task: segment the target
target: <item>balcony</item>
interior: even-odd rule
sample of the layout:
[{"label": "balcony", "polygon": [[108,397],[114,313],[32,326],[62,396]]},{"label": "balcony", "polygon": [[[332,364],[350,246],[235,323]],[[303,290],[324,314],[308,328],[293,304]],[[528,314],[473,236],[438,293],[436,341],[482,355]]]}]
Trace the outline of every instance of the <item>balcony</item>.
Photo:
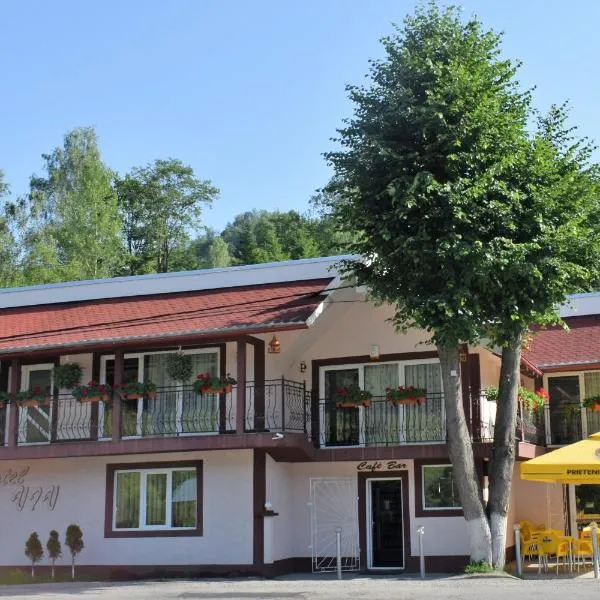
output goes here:
[{"label": "balcony", "polygon": [[368,407],[340,407],[335,402],[323,400],[319,401],[319,434],[315,441],[318,447],[357,447],[394,446],[407,444],[446,443],[446,431],[443,395],[439,394],[428,394],[426,402],[421,405],[394,405],[387,401],[385,396],[373,397]]},{"label": "balcony", "polygon": [[[197,395],[191,386],[158,387],[155,399],[121,400],[121,438],[125,440],[156,437],[229,434],[236,432],[236,414],[239,389],[235,387],[228,393]],[[4,444],[11,410],[18,410],[17,444],[25,445],[105,440],[112,440],[113,410],[111,403],[81,403],[69,394],[58,394],[45,405],[34,408],[17,407],[13,404],[0,410],[0,426]],[[307,425],[310,421],[310,395],[306,390],[304,384],[282,379],[265,382],[259,386],[249,381],[245,388],[244,432],[288,432],[307,434]]]}]

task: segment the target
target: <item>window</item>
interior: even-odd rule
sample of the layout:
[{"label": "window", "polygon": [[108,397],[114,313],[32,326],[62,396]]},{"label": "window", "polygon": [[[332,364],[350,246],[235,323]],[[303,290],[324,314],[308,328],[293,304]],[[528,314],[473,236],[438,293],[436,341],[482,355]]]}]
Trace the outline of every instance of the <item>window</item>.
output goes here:
[{"label": "window", "polygon": [[201,479],[202,475],[201,462],[186,461],[181,463],[150,463],[135,465],[108,465],[107,470],[107,508],[107,517],[105,525],[105,537],[127,537],[165,535],[173,536],[182,535],[201,535]]},{"label": "window", "polygon": [[453,478],[453,469],[451,465],[423,465],[422,471],[423,510],[439,510],[460,508],[461,506]]}]

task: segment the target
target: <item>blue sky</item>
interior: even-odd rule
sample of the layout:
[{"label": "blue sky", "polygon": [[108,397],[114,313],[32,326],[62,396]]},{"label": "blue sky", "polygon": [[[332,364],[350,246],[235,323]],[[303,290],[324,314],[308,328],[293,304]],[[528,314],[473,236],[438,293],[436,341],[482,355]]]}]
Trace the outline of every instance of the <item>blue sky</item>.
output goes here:
[{"label": "blue sky", "polygon": [[[330,173],[321,153],[330,148],[330,138],[351,109],[344,90],[345,83],[362,83],[370,59],[381,55],[379,38],[415,6],[413,0],[36,0],[3,0],[0,21],[0,44],[2,92],[0,99],[0,165],[15,195],[26,191],[30,174],[42,171],[41,154],[60,144],[67,129],[90,124],[97,129],[105,162],[120,173],[158,158],[174,157],[192,165],[198,177],[210,179],[221,191],[221,197],[203,217],[206,224],[221,230],[235,214],[253,208],[306,210],[312,192],[326,182]],[[600,54],[600,3],[587,0],[469,0],[460,3],[467,14],[475,13],[489,26],[505,32],[505,54],[525,61],[520,80],[527,86],[536,85],[536,104],[543,109],[569,98],[573,106],[572,119],[586,136],[600,141],[598,58]]]}]

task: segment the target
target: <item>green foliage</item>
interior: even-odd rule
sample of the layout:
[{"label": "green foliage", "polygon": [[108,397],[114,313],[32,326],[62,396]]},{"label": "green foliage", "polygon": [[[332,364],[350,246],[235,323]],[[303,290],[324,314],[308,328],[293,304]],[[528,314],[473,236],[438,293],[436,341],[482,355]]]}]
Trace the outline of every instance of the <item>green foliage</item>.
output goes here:
[{"label": "green foliage", "polygon": [[165,365],[165,370],[168,377],[174,381],[183,383],[189,381],[193,373],[193,364],[192,355],[181,352],[167,353]]},{"label": "green foliage", "polygon": [[61,556],[61,552],[62,550],[58,532],[55,530],[51,530],[49,536],[46,546],[48,551],[48,556],[53,562]]},{"label": "green foliage", "polygon": [[495,571],[492,565],[486,561],[481,561],[477,562],[471,562],[466,566],[464,570],[465,574],[475,574],[490,573]]},{"label": "green foliage", "polygon": [[63,146],[42,157],[45,163],[45,175],[31,177],[29,197],[19,199],[8,207],[7,213],[13,230],[17,231],[23,280],[27,283],[43,283],[59,281],[109,277],[117,270],[121,257],[120,222],[116,195],[112,187],[113,172],[102,162],[95,132],[92,128],[78,128],[66,134]]},{"label": "green foliage", "polygon": [[166,272],[178,267],[172,264],[173,251],[189,243],[189,232],[199,229],[202,204],[209,204],[218,197],[218,191],[210,182],[197,179],[192,168],[175,159],[155,161],[147,166],[133,169],[131,173],[122,178],[117,178],[115,183],[123,222],[123,235],[128,254],[127,261],[128,273],[135,274],[150,272]]},{"label": "green foliage", "polygon": [[65,536],[65,544],[69,549],[73,558],[78,554],[84,549],[83,534],[79,526],[75,524],[70,524],[67,528]]},{"label": "green foliage", "polygon": [[82,375],[82,367],[77,363],[65,363],[60,365],[56,365],[54,368],[54,383],[57,388],[62,389],[72,389],[80,383]]},{"label": "green foliage", "polygon": [[43,558],[44,552],[43,548],[38,536],[37,532],[30,533],[30,535],[25,544],[25,554],[29,559],[33,565],[38,562]]}]

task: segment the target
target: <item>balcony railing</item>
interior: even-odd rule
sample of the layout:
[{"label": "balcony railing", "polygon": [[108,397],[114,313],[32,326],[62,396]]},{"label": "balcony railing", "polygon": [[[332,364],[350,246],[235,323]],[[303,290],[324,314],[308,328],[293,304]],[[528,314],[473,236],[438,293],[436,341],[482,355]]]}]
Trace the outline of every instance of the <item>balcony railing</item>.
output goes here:
[{"label": "balcony railing", "polygon": [[[191,386],[158,387],[155,398],[149,399],[121,400],[121,437],[126,439],[145,437],[234,433],[236,429],[236,413],[239,390],[236,385],[230,392],[198,395]],[[45,405],[27,408],[13,404],[0,409],[0,443],[5,444],[10,410],[18,410],[18,428],[17,437],[19,445],[75,441],[112,439],[113,407],[110,402],[82,403],[69,394],[61,394],[54,397]],[[246,400],[244,416],[244,427],[246,432],[290,432],[307,433],[310,420],[310,395],[302,383],[280,379],[266,382],[260,385],[250,382],[246,385]]]},{"label": "balcony railing", "polygon": [[[529,443],[537,445],[545,445],[546,441],[546,420],[543,410],[534,410],[527,407],[523,402],[519,401],[517,411],[517,418],[515,436],[517,441]],[[479,409],[479,413],[481,417],[480,429],[481,433],[481,440],[489,442],[493,440],[496,414],[496,401],[490,400],[486,397],[485,392],[482,392],[479,400],[480,404]]]},{"label": "balcony railing", "polygon": [[319,436],[315,441],[320,447],[343,446],[387,446],[403,444],[434,443],[443,443],[446,439],[446,430],[443,403],[443,394],[428,394],[426,402],[420,405],[393,405],[383,396],[373,398],[368,407],[340,407],[336,402],[323,400],[319,401]]}]

